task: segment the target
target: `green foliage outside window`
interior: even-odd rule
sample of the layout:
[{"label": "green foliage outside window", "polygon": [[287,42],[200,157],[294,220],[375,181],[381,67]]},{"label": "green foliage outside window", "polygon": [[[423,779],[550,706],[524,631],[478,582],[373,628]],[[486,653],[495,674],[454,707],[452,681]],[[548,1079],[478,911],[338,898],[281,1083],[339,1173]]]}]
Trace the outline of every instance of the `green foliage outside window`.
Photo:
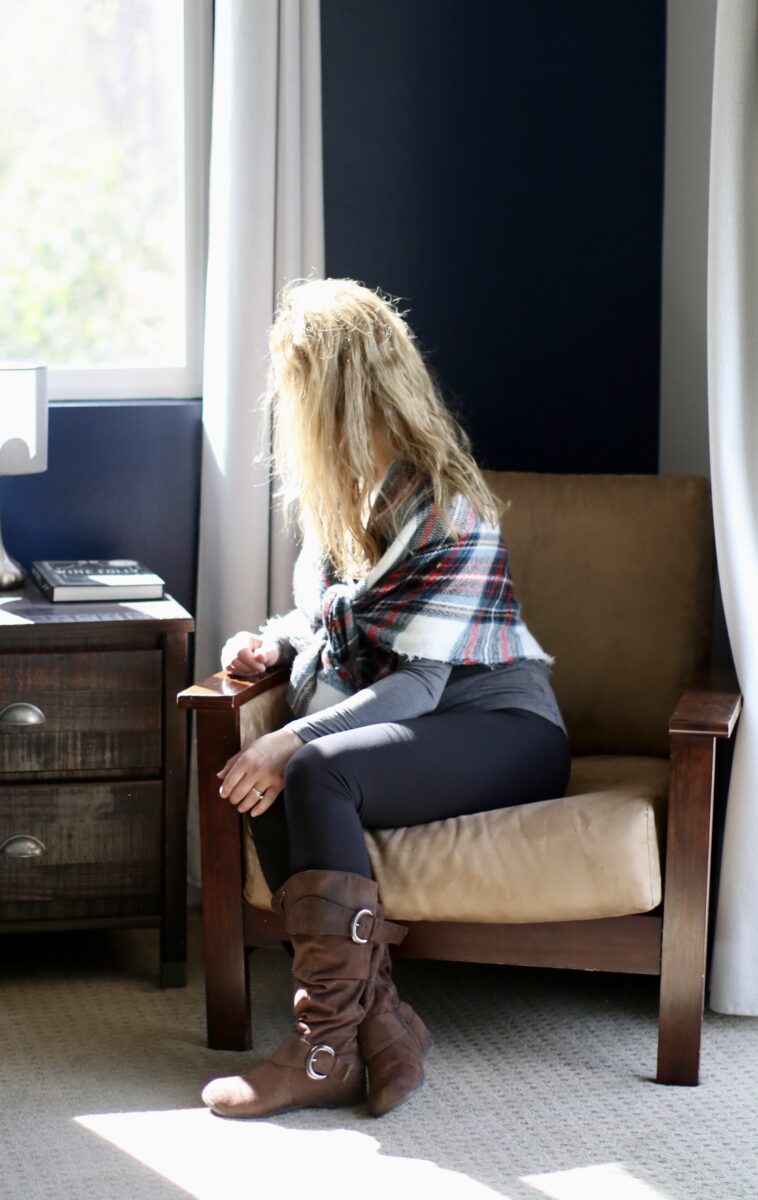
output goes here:
[{"label": "green foliage outside window", "polygon": [[181,26],[179,5],[169,0],[0,0],[0,301],[0,358],[40,358],[52,365],[160,365],[175,358],[183,326],[183,185],[181,163]]}]

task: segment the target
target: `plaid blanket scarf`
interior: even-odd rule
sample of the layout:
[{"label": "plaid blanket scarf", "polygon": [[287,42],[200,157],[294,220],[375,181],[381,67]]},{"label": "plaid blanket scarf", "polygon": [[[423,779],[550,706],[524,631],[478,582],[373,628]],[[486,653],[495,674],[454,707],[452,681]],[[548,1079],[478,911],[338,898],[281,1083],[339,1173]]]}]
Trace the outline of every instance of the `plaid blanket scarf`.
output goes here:
[{"label": "plaid blanket scarf", "polygon": [[[315,713],[362,689],[393,668],[397,656],[431,659],[452,664],[484,664],[493,666],[531,657],[553,664],[523,623],[508,570],[508,554],[498,526],[480,521],[464,496],[455,497],[450,513],[456,534],[450,533],[432,502],[426,496],[417,496],[406,505],[404,523],[368,576],[354,583],[338,582],[331,564],[310,554],[305,544],[295,567],[294,585],[296,609],[286,617],[274,618],[263,628],[266,633],[287,638],[298,652],[292,665],[288,701],[296,716]],[[382,496],[391,495],[392,467],[383,484]]]}]

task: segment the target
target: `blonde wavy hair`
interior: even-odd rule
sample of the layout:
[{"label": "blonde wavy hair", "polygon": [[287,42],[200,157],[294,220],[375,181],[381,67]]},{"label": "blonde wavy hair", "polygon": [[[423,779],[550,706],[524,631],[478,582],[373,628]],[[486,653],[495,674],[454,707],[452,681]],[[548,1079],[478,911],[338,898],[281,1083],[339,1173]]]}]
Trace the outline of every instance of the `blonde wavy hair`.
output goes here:
[{"label": "blonde wavy hair", "polygon": [[497,521],[500,507],[471,454],[469,440],[443,402],[418,349],[413,334],[393,301],[348,278],[295,281],[284,288],[269,336],[270,364],[264,405],[270,413],[273,435],[273,462],[282,484],[280,493],[287,518],[296,510],[300,530],[313,533],[343,579],[363,577],[378,560],[386,546],[378,529],[367,520],[377,479],[377,436],[394,456],[403,460],[402,487],[394,508],[426,484],[438,509],[447,521],[450,502],[462,492],[482,519]]}]

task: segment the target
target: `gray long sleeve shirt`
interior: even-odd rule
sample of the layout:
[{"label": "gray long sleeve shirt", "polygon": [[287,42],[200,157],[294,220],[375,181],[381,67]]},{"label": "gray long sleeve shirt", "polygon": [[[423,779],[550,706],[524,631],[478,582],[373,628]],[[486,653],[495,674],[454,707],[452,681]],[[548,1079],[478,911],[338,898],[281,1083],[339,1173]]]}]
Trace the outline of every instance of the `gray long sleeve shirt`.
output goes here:
[{"label": "gray long sleeve shirt", "polygon": [[491,710],[515,708],[526,709],[551,721],[565,731],[565,726],[549,680],[550,666],[542,661],[527,659],[495,667],[481,666],[457,666],[426,659],[401,659],[396,670],[349,697],[319,712],[295,719],[287,725],[306,742],[327,734],[379,723],[409,719],[433,712],[467,707]]}]

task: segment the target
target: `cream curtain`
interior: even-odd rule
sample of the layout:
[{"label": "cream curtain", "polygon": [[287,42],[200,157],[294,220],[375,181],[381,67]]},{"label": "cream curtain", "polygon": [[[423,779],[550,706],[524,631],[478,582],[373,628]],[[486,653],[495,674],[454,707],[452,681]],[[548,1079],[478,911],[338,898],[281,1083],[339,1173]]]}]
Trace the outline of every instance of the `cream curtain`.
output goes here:
[{"label": "cream curtain", "polygon": [[758,844],[758,0],[720,0],[717,19],[712,120],[708,276],[709,430],[716,544],[725,615],[744,704],[737,735],[728,803],[710,994],[711,1007],[723,1013],[758,1015],[758,870],[755,863]]},{"label": "cream curtain", "polygon": [[[203,398],[203,448],[195,672],[198,679],[218,669],[219,649],[231,632],[256,628],[268,614],[291,608],[291,574],[294,550],[273,510],[267,465],[256,459],[268,432],[262,429],[258,403],[265,386],[266,337],[278,293],[287,280],[324,272],[319,0],[216,0],[209,210],[209,256],[207,276]],[[195,785],[190,806],[189,879],[199,883]]]}]

